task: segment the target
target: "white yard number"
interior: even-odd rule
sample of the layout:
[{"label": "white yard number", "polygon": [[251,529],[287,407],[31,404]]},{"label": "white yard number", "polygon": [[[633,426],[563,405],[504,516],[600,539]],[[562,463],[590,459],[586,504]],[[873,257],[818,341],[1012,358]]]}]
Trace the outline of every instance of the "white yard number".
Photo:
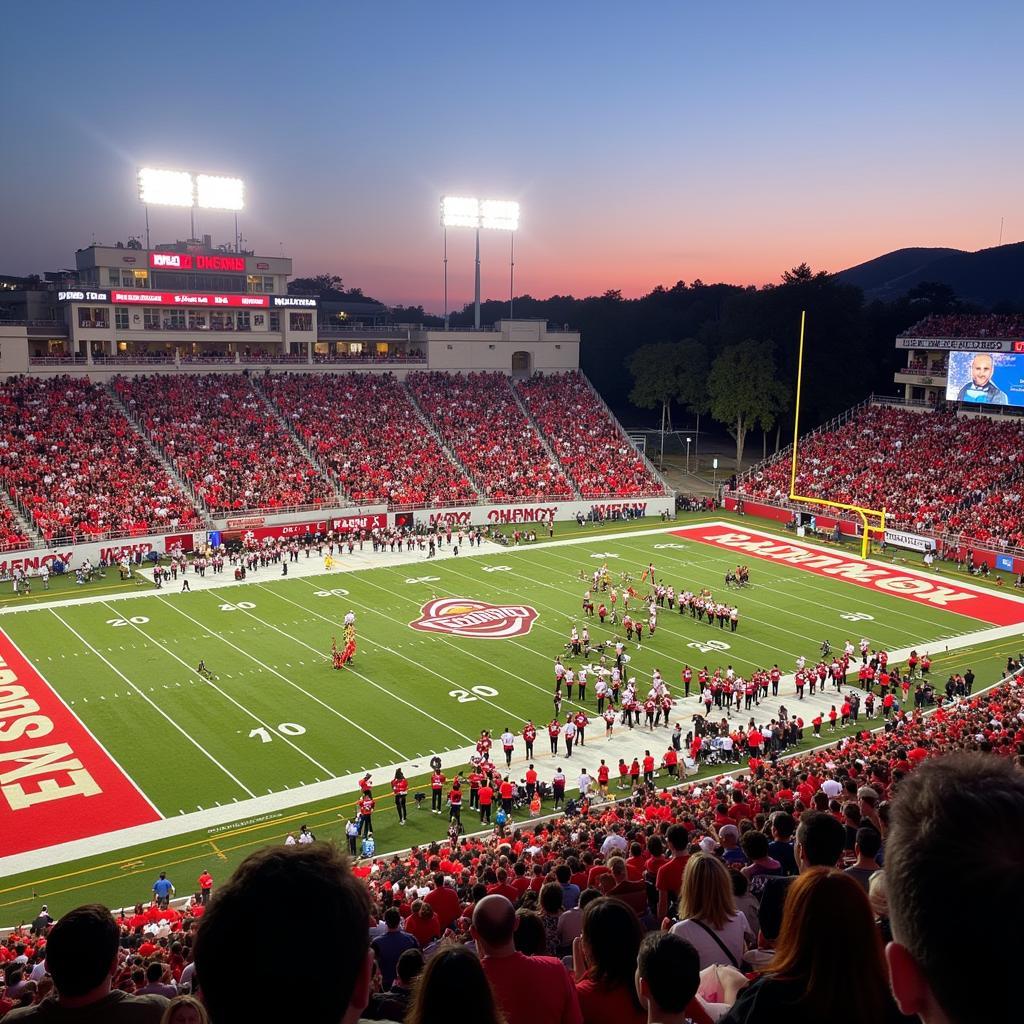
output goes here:
[{"label": "white yard number", "polygon": [[875,617],[870,614],[861,612],[850,612],[839,615],[842,619],[853,622],[864,621],[873,621]]},{"label": "white yard number", "polygon": [[603,552],[595,552],[589,556],[593,559],[603,559],[616,558],[620,557],[617,553]]},{"label": "white yard number", "polygon": [[405,583],[413,585],[423,583],[438,582],[441,578],[430,576],[424,576],[426,577],[410,578],[406,578]]},{"label": "white yard number", "polygon": [[684,550],[686,549],[686,545],[679,543],[660,543],[654,545],[654,549],[675,549]]},{"label": "white yard number", "polygon": [[698,642],[689,642],[687,646],[698,650],[702,653],[708,653],[714,651],[726,651],[730,649],[729,644],[719,640],[710,640],[704,643]]},{"label": "white yard number", "polygon": [[332,597],[330,596],[344,597],[349,595],[349,591],[342,588],[335,588],[328,590],[319,590],[314,592],[314,596],[321,597]]},{"label": "white yard number", "polygon": [[149,622],[149,618],[144,616],[139,615],[128,618],[117,618],[106,620],[107,624],[116,627],[126,626],[130,624],[137,625],[141,625]]},{"label": "white yard number", "polygon": [[498,695],[498,691],[491,687],[484,685],[472,686],[470,691],[459,689],[449,691],[449,696],[457,699],[459,703],[464,703],[476,701],[478,697],[491,698]]},{"label": "white yard number", "polygon": [[488,573],[499,572],[512,571],[511,566],[501,565],[495,566],[483,566],[483,571]]},{"label": "white yard number", "polygon": [[[295,723],[291,723],[286,722],[278,725],[276,731],[281,734],[287,736],[298,736],[302,735],[307,731],[304,727]],[[264,727],[260,727],[252,730],[249,734],[249,738],[259,737],[262,743],[268,743],[272,741],[272,736],[270,731]]]},{"label": "white yard number", "polygon": [[240,601],[235,604],[225,603],[220,605],[220,610],[228,612],[235,610],[250,610],[256,607],[254,603],[246,601]]}]

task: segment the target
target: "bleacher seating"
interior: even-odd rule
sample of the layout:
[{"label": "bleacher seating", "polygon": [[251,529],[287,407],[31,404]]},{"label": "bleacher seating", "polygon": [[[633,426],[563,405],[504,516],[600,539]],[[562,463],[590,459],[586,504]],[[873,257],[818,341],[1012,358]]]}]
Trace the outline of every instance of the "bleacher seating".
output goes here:
[{"label": "bleacher seating", "polygon": [[[149,450],[139,435],[101,387],[90,383],[88,378],[63,376],[44,379],[21,377],[0,384],[0,476],[10,496],[21,505],[47,541],[63,538],[81,540],[111,531],[136,534],[176,527],[188,528],[200,522],[192,502]],[[8,510],[0,504],[0,529],[6,530],[8,540],[19,535]]]},{"label": "bleacher seating", "polygon": [[901,333],[899,337],[922,338],[978,339],[1011,339],[1024,340],[1024,314],[935,314],[927,317]]},{"label": "bleacher seating", "polygon": [[338,501],[328,481],[310,462],[291,435],[272,414],[245,375],[213,373],[183,377],[160,376],[118,377],[113,381],[117,392],[145,431],[213,514],[249,509],[270,509],[301,505],[328,505]]},{"label": "bleacher seating", "polygon": [[263,379],[260,385],[310,450],[326,467],[350,500],[357,502],[388,503],[395,506],[425,503],[444,505],[476,500],[477,495],[471,483],[419,418],[405,388],[390,374],[349,374],[328,376],[311,374],[272,375]]},{"label": "bleacher seating", "polygon": [[[1024,540],[1024,427],[1020,420],[1000,421],[978,418],[966,421],[946,412],[919,413],[890,406],[868,406],[836,430],[821,433],[801,441],[797,477],[797,493],[872,508],[886,507],[888,521],[897,529],[963,532],[977,541],[994,540],[1017,544]],[[787,455],[740,484],[746,495],[784,501],[789,492],[790,463]]]},{"label": "bleacher seating", "polygon": [[582,377],[575,373],[542,376],[538,374],[517,384],[520,396],[538,423],[556,456],[584,498],[623,497],[661,494],[665,489],[649,472],[644,462]]},{"label": "bleacher seating", "polygon": [[568,499],[573,497],[573,490],[561,467],[553,463],[536,431],[516,401],[508,377],[499,373],[470,373],[466,375],[423,371],[411,373],[407,378],[407,384],[445,442],[449,445],[488,498],[494,500],[545,499]]}]

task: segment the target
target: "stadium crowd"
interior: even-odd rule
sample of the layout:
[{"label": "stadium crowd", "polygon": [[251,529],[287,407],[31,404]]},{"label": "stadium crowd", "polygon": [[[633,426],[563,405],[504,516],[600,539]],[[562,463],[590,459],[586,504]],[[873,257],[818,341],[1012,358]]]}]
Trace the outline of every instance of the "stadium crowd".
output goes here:
[{"label": "stadium crowd", "polygon": [[144,430],[211,512],[223,513],[247,509],[269,509],[300,505],[324,505],[337,503],[331,485],[310,462],[293,438],[269,411],[247,376],[235,374],[202,374],[183,378],[158,375],[114,378],[113,387]]},{"label": "stadium crowd", "polygon": [[[351,865],[330,845],[311,838],[251,854],[218,892],[205,871],[186,912],[162,909],[171,884],[162,877],[154,884],[155,905],[115,919],[100,906],[79,907],[53,924],[47,910],[0,945],[7,989],[0,992],[0,1013],[6,1020],[211,1021],[216,1024],[264,1019],[268,1002],[290,1001],[292,1015],[314,1024],[381,1019],[427,1024],[458,1018],[495,1024],[678,1024],[696,1022],[874,1024],[919,1018],[927,1024],[964,1024],[981,1019],[1012,1020],[1018,1012],[1016,934],[1024,900],[1024,687],[1020,675],[952,704],[927,717],[914,713],[876,733],[859,733],[827,748],[669,790],[646,786],[624,803],[580,801],[572,815],[463,838]],[[299,973],[275,996],[255,973],[298,936],[305,936]],[[174,1016],[183,1005],[196,1017]]]},{"label": "stadium crowd", "polygon": [[481,372],[468,375],[418,371],[408,375],[406,382],[419,404],[486,496],[494,500],[543,499],[572,499],[573,490],[561,467],[552,462],[537,432],[516,401],[509,379],[505,374]]},{"label": "stadium crowd", "polygon": [[1018,314],[932,314],[901,333],[899,337],[922,338],[979,339],[1024,339],[1024,315]]},{"label": "stadium crowd", "polygon": [[[78,541],[109,532],[144,533],[173,527],[190,528],[200,521],[191,501],[152,454],[132,426],[100,386],[91,384],[87,378],[61,376],[45,379],[19,377],[0,384],[0,477],[11,498],[22,508],[48,542],[62,537]],[[0,527],[8,543],[23,538],[9,509],[0,505]]]},{"label": "stadium crowd", "polygon": [[650,474],[644,462],[582,377],[574,373],[547,375],[536,374],[528,380],[518,382],[517,387],[522,400],[540,426],[554,453],[584,498],[662,494],[664,489]]},{"label": "stadium crowd", "polygon": [[307,374],[267,375],[260,385],[312,452],[325,463],[334,479],[352,501],[401,505],[428,503],[443,505],[476,500],[477,494],[463,472],[456,466],[418,416],[405,389],[392,374],[349,374],[328,376]]},{"label": "stadium crowd", "polygon": [[[802,440],[797,479],[797,493],[887,510],[887,518],[896,528],[954,533],[978,541],[1024,544],[1024,423],[974,418],[966,432],[963,420],[948,412],[919,413],[890,406],[868,406],[835,430],[820,433]],[[742,481],[741,488],[748,496],[784,501],[789,492],[790,463],[787,456]]]}]

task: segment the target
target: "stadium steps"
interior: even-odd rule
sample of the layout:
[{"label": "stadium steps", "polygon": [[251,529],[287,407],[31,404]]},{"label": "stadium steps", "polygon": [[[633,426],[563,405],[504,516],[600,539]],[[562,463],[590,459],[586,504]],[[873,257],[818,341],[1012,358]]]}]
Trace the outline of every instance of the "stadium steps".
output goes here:
[{"label": "stadium steps", "polygon": [[532,414],[515,385],[515,379],[509,378],[508,385],[514,400],[539,439],[552,464],[560,469],[563,475],[572,488],[574,499],[579,500],[583,497],[571,475],[556,456],[547,439],[539,423]]},{"label": "stadium steps", "polygon": [[291,437],[302,454],[320,473],[332,485],[339,507],[343,507],[350,504],[350,500],[342,489],[338,487],[335,476],[325,462],[315,455],[263,389],[257,379],[250,379],[251,386],[270,414],[283,428]]},{"label": "stadium steps", "polygon": [[656,468],[644,452],[637,448],[629,438],[623,426],[585,374],[581,371],[577,371],[580,377],[584,382],[594,397],[597,404],[604,409],[605,413],[625,443],[637,451],[650,475],[664,487],[665,493],[670,495],[675,493],[673,488]]},{"label": "stadium steps", "polygon": [[207,505],[198,495],[190,483],[179,475],[175,467],[164,451],[149,437],[140,419],[121,399],[112,383],[108,382],[105,387],[106,392],[115,408],[122,413],[133,428],[144,446],[167,471],[171,479],[179,485],[184,493],[188,495],[201,518],[209,525],[211,513]]},{"label": "stadium steps", "polygon": [[479,497],[485,496],[486,491],[479,482],[457,456],[455,452],[444,440],[430,417],[419,404],[412,389],[403,380],[402,385],[408,397],[411,406],[414,412],[426,428],[436,440],[441,449],[451,461],[465,476],[472,484]]},{"label": "stadium steps", "polygon": [[27,509],[19,502],[15,501],[9,494],[7,487],[0,487],[0,495],[8,509],[12,512],[15,521],[21,529],[25,537],[32,541],[44,539],[42,533],[38,528]]}]

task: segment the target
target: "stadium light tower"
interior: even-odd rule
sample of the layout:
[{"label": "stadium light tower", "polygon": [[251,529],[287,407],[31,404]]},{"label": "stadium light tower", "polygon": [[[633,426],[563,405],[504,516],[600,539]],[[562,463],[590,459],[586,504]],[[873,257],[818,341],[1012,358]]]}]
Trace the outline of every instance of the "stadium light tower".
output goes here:
[{"label": "stadium light tower", "polygon": [[[474,329],[480,329],[480,229],[508,230],[511,234],[512,244],[510,263],[510,289],[514,287],[514,232],[518,229],[520,208],[518,202],[501,200],[478,200],[473,198],[446,196],[441,199],[441,219],[444,232],[444,298],[446,327],[448,321],[447,298],[447,249],[446,232],[449,227],[467,227],[475,229],[475,278]],[[511,311],[511,294],[510,290],[510,315]]]},{"label": "stadium light tower", "polygon": [[148,212],[149,205],[162,205],[189,208],[191,236],[195,238],[194,213],[196,208],[215,210],[232,211],[235,215],[235,246],[238,251],[238,238],[237,211],[244,208],[244,183],[243,179],[152,168],[141,168],[138,172],[138,195],[146,210],[146,249],[150,247]]}]

